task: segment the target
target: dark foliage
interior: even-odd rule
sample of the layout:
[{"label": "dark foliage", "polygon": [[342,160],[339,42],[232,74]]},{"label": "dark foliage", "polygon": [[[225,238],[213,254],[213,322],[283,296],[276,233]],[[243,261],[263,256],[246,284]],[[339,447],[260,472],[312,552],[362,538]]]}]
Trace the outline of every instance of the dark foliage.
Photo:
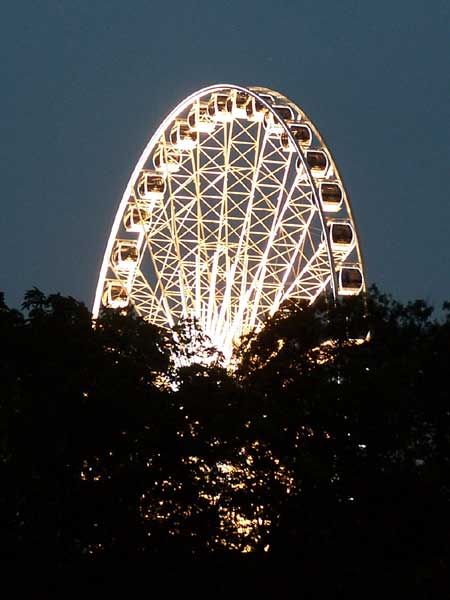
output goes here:
[{"label": "dark foliage", "polygon": [[22,312],[8,308],[0,295],[0,527],[1,564],[11,573],[38,567],[40,575],[34,580],[35,596],[68,595],[70,591],[130,592],[130,585],[165,586],[165,593],[194,591],[213,597],[244,591],[269,597],[295,592],[306,597],[383,594],[388,597],[436,598],[448,595],[450,559],[450,399],[448,377],[450,370],[450,304],[444,305],[442,318],[433,320],[431,308],[421,301],[401,304],[373,288],[366,298],[352,298],[335,306],[324,300],[313,306],[291,302],[283,306],[260,333],[248,335],[236,353],[237,368],[231,373],[216,363],[175,368],[171,357],[176,349],[172,336],[130,314],[105,311],[93,326],[90,313],[81,302],[57,294],[47,296],[35,288],[26,294]]}]

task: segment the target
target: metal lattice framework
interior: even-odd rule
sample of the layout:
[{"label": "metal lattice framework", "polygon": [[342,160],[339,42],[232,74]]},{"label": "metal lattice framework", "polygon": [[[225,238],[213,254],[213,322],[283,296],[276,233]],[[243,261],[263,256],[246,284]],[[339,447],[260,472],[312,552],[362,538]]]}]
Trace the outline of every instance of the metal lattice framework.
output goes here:
[{"label": "metal lattice framework", "polygon": [[332,156],[314,125],[303,111],[280,93],[263,88],[245,88],[234,85],[214,85],[194,93],[176,107],[158,128],[145,149],[128,183],[114,221],[100,273],[93,310],[96,318],[101,304],[122,309],[131,303],[139,315],[158,325],[172,327],[181,320],[194,318],[216,346],[229,358],[234,343],[244,333],[261,324],[266,316],[273,314],[286,298],[302,298],[312,302],[328,287],[335,294],[359,294],[364,288],[363,265],[348,198]]}]

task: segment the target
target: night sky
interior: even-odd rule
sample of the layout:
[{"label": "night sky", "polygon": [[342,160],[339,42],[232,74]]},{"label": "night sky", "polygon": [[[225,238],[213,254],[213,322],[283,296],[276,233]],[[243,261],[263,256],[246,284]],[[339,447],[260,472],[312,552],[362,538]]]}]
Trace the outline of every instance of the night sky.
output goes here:
[{"label": "night sky", "polygon": [[0,24],[0,156],[2,189],[0,290],[5,291],[7,304],[19,307],[24,291],[36,285],[47,293],[60,291],[92,305],[97,277],[113,218],[128,178],[149,137],[169,111],[188,94],[205,85],[218,82],[266,86],[282,92],[302,107],[310,116],[326,139],[343,177],[352,204],[369,281],[402,300],[424,298],[437,306],[450,297],[450,134],[450,2],[446,0],[316,0],[178,1],[54,0],[2,2]]}]

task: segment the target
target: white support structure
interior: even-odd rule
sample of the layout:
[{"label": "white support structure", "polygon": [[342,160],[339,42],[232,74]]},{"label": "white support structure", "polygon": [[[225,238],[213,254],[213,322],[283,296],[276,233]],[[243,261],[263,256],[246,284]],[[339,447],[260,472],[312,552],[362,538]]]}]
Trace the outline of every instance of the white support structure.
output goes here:
[{"label": "white support structure", "polygon": [[[218,84],[198,91],[179,104],[160,125],[146,147],[130,179],[117,212],[101,267],[93,310],[96,319],[102,302],[108,304],[114,294],[121,299],[115,301],[116,308],[122,308],[125,293],[130,305],[147,320],[164,327],[172,327],[184,318],[196,318],[203,331],[228,359],[237,340],[253,327],[258,327],[289,297],[302,298],[312,302],[328,287],[335,294],[359,293],[365,289],[363,264],[347,194],[332,156],[314,125],[303,111],[280,93],[263,88],[246,88],[234,85]],[[350,224],[354,235],[351,244],[339,243],[330,238],[330,211],[336,219],[332,222]],[[323,203],[321,188],[326,183],[329,189],[342,189],[343,201]],[[155,155],[167,161],[173,154],[176,164],[160,167],[160,179],[154,178]],[[314,166],[311,157],[319,157],[324,154],[329,162],[323,172]],[[305,145],[292,123],[300,123],[311,136]],[[133,248],[133,256],[125,264],[117,248]],[[138,214],[143,219],[141,228],[135,221]],[[361,287],[355,284],[359,272],[362,279]],[[341,231],[334,224],[334,238]],[[128,217],[134,209],[132,225]],[[148,199],[145,207],[140,199]]]}]

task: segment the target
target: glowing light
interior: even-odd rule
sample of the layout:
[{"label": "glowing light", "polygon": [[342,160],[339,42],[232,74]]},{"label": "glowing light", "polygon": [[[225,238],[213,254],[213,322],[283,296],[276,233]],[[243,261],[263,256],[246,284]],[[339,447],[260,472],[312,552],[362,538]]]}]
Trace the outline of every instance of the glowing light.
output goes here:
[{"label": "glowing light", "polygon": [[193,455],[182,458],[182,463],[190,469],[192,480],[196,483],[199,505],[195,500],[192,506],[179,501],[178,492],[182,491],[182,484],[171,478],[155,481],[152,489],[140,496],[140,513],[144,522],[164,522],[172,535],[178,535],[186,526],[187,520],[199,512],[202,503],[217,510],[219,528],[207,543],[211,550],[221,547],[244,553],[252,552],[259,547],[267,552],[270,547],[264,542],[273,524],[270,507],[256,502],[240,506],[236,492],[245,491],[257,497],[258,493],[267,483],[265,474],[260,471],[257,463],[261,457],[272,462],[274,469],[270,470],[275,480],[288,495],[295,491],[295,481],[292,473],[269,449],[262,447],[258,441],[254,441],[250,447],[242,446],[234,460],[207,463],[205,459]]},{"label": "glowing light", "polygon": [[[222,351],[226,362],[230,360],[234,343],[246,332],[261,325],[266,317],[273,314],[287,297],[302,298],[312,303],[327,286],[335,294],[356,294],[364,289],[363,267],[349,203],[337,168],[319,133],[304,111],[276,91],[231,85],[214,85],[194,93],[173,110],[153,135],[136,166],[121,201],[107,246],[99,278],[93,310],[96,319],[101,303],[120,310],[132,305],[136,311],[150,322],[169,328],[185,320],[195,320],[212,345]],[[218,359],[190,349],[179,365]],[[352,234],[351,243],[342,243],[344,224]],[[326,212],[335,212],[340,219],[327,223]]]}]

